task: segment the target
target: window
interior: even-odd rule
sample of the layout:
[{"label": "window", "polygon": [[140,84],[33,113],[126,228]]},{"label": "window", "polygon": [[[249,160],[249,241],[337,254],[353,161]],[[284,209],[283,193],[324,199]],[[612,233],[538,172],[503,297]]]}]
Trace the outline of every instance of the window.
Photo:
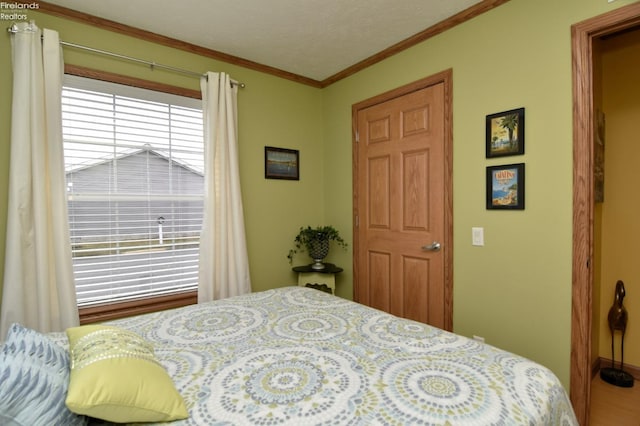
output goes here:
[{"label": "window", "polygon": [[79,308],[193,291],[197,289],[199,242],[203,211],[204,178],[203,127],[201,100],[74,76],[66,75],[63,89],[62,102],[64,151],[68,197],[68,209],[77,300]]}]

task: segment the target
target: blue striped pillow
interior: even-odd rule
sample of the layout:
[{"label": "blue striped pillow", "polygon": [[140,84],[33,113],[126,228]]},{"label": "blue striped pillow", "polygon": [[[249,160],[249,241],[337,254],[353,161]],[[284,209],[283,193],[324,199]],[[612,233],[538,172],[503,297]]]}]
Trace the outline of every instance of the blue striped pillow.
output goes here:
[{"label": "blue striped pillow", "polygon": [[70,372],[68,352],[42,334],[14,323],[10,328],[0,354],[0,424],[32,426],[39,425],[85,425],[87,421],[86,417],[70,412],[65,404]]}]

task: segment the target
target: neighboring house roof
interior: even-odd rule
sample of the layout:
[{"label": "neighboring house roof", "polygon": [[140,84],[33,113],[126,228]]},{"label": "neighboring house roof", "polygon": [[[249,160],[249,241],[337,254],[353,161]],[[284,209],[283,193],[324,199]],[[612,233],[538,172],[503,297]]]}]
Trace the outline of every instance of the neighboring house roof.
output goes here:
[{"label": "neighboring house roof", "polygon": [[145,145],[145,147],[138,149],[122,149],[119,154],[114,157],[110,154],[108,156],[94,157],[96,158],[86,160],[83,164],[73,166],[66,169],[66,174],[75,173],[101,165],[103,165],[129,157],[135,156],[144,153],[149,153],[155,155],[184,169],[197,175],[204,176],[204,171],[192,166],[185,161],[176,156],[172,156],[167,152],[163,150],[154,149],[149,145]]},{"label": "neighboring house roof", "polygon": [[96,157],[92,162],[66,172],[66,178],[69,195],[73,195],[75,200],[79,201],[78,196],[83,197],[101,196],[99,194],[109,194],[123,196],[139,196],[143,194],[152,194],[157,197],[169,195],[174,196],[202,196],[204,189],[204,176],[202,172],[167,155],[163,152],[148,148],[125,152],[115,158],[106,159]]}]

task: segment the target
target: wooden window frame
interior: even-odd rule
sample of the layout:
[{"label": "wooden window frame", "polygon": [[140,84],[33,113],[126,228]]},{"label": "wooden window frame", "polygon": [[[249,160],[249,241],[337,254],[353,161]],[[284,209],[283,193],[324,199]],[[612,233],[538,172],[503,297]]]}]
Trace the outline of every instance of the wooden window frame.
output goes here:
[{"label": "wooden window frame", "polygon": [[151,297],[122,302],[110,303],[90,306],[79,308],[80,324],[82,325],[111,320],[169,309],[195,304],[197,303],[197,291],[191,291],[163,296]]}]

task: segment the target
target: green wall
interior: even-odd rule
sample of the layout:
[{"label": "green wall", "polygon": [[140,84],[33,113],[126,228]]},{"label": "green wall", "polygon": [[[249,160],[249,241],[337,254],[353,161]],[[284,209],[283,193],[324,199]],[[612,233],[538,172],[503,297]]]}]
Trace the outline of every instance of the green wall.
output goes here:
[{"label": "green wall", "polygon": [[[450,68],[453,72],[454,204],[454,332],[469,336],[483,336],[488,343],[535,360],[552,369],[568,387],[570,373],[572,241],[572,128],[571,25],[634,1],[578,0],[512,0],[495,9],[324,89],[324,131],[326,152],[339,162],[342,173],[326,174],[326,217],[344,228],[349,224],[352,210],[351,191],[351,104]],[[526,151],[524,156],[485,160],[485,115],[518,107],[526,107]],[[485,206],[485,168],[493,164],[526,163],[526,211],[486,211]],[[471,227],[485,227],[485,247],[471,246]],[[327,156],[326,170],[334,169]]]},{"label": "green wall", "polygon": [[[351,155],[351,104],[449,68],[453,69],[454,204],[454,330],[462,335],[481,335],[491,344],[520,354],[550,367],[568,387],[569,380],[571,305],[572,221],[572,109],[570,25],[634,1],[578,0],[514,0],[322,90],[309,87],[208,59],[31,11],[39,26],[59,30],[61,39],[198,71],[224,71],[248,85],[239,94],[241,176],[252,279],[254,291],[296,282],[285,257],[299,225],[333,224],[351,241],[352,194]],[[526,152],[524,156],[487,160],[484,156],[484,122],[487,114],[519,107],[526,107]],[[512,162],[526,162],[526,211],[485,211],[485,167]],[[0,162],[0,240],[4,240],[9,134],[10,80],[8,35],[0,39],[0,68],[6,78],[0,79]],[[98,68],[197,89],[197,81],[65,49],[65,62]],[[301,150],[301,181],[263,180],[263,148],[265,144]],[[351,251],[330,253],[331,260],[346,268],[338,278],[338,296],[352,297]],[[485,227],[485,247],[471,247],[471,230],[475,226]]]}]

